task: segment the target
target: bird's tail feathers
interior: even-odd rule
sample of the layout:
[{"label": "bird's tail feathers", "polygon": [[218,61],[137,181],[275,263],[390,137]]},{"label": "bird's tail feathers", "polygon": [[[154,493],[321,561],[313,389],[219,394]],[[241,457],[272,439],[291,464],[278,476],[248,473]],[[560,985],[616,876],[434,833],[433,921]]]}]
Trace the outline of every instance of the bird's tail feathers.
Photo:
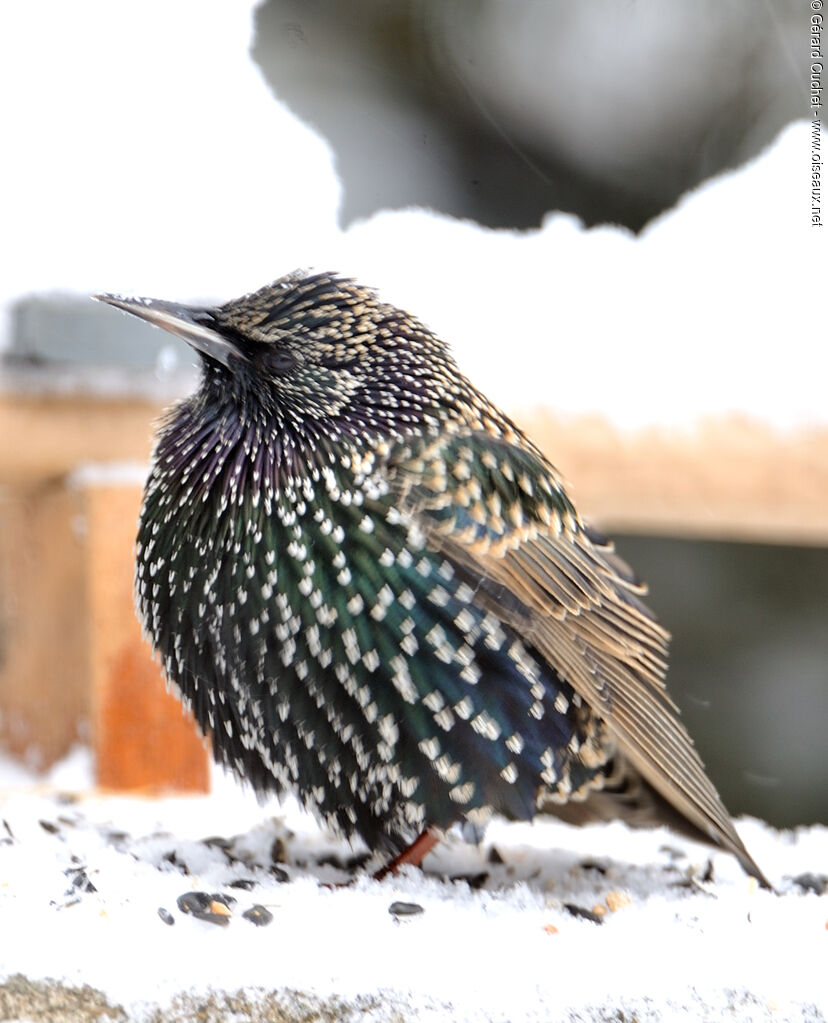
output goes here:
[{"label": "bird's tail feathers", "polygon": [[[585,799],[561,804],[541,798],[539,804],[540,811],[577,826],[620,819],[633,829],[663,826],[682,836],[707,845],[717,845],[710,836],[694,825],[657,791],[622,753],[617,752],[607,764],[603,787],[591,789]],[[739,848],[731,848],[748,873],[757,878],[764,887],[771,887],[751,858]]]}]

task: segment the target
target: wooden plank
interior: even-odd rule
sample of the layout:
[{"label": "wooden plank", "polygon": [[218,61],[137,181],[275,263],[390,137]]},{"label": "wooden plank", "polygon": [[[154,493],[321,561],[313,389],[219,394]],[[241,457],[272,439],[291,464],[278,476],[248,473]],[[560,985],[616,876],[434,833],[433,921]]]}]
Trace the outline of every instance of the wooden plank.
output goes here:
[{"label": "wooden plank", "polygon": [[89,705],[87,681],[89,666],[86,638],[86,602],[83,535],[79,528],[82,512],[80,495],[58,484],[33,488],[3,488],[0,506],[0,632],[2,639],[0,666],[0,743],[4,749],[36,768],[48,767],[88,734]]},{"label": "wooden plank", "polygon": [[141,496],[141,487],[93,482],[83,487],[86,526],[88,606],[87,627],[91,669],[92,730],[98,783],[103,787],[119,789],[206,791],[209,785],[208,753],[190,715],[185,714],[177,698],[165,690],[159,667],[151,658],[149,647],[143,639],[133,606],[133,547]]},{"label": "wooden plank", "polygon": [[20,394],[0,392],[0,436],[15,439],[0,446],[0,481],[35,484],[64,477],[74,471],[80,464],[136,460],[147,461],[150,453],[155,421],[162,413],[162,403],[141,397],[101,397],[90,395]]},{"label": "wooden plank", "polygon": [[[828,427],[779,432],[757,421],[721,418],[685,431],[652,428],[635,432],[621,432],[597,416],[559,417],[547,409],[511,409],[511,414],[567,477],[582,513],[611,530],[791,543],[827,544],[828,536]],[[16,440],[0,449],[0,479],[34,484],[67,475],[81,462],[148,460],[154,423],[162,413],[162,404],[143,397],[105,398],[86,395],[0,395],[0,434]]]},{"label": "wooden plank", "polygon": [[571,492],[582,515],[605,529],[620,532],[812,545],[828,545],[828,428],[818,428],[781,432],[755,421],[734,418],[712,421],[688,431],[649,429],[625,435],[597,417],[559,418],[542,409],[520,416],[521,424],[569,480]]},{"label": "wooden plank", "polygon": [[35,768],[47,768],[79,741],[92,744],[97,780],[102,786],[117,789],[205,791],[209,784],[208,754],[192,720],[183,713],[179,701],[165,691],[161,673],[141,635],[132,602],[133,546],[141,495],[140,482],[106,485],[87,481],[67,486],[59,482],[32,487],[5,486],[0,504],[0,624],[4,641],[0,672],[0,742],[4,749]]}]

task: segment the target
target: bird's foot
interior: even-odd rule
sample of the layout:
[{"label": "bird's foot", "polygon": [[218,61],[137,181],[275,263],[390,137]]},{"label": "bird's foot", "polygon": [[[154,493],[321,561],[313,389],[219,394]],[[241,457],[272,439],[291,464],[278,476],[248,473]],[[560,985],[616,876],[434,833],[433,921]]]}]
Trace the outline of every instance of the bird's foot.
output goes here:
[{"label": "bird's foot", "polygon": [[392,874],[397,874],[402,866],[407,865],[421,866],[424,858],[440,841],[439,837],[432,829],[426,828],[410,845],[396,856],[386,865],[374,873],[373,880],[382,880]]}]

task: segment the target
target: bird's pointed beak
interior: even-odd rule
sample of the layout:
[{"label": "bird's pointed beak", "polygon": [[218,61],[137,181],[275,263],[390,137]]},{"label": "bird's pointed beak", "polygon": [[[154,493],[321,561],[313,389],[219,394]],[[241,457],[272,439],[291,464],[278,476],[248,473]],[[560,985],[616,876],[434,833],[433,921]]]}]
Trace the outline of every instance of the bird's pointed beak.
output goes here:
[{"label": "bird's pointed beak", "polygon": [[233,359],[244,358],[237,346],[216,330],[214,314],[208,308],[193,307],[166,301],[139,297],[126,297],[109,294],[97,294],[92,298],[106,303],[160,327],[181,338],[201,353],[229,368]]}]

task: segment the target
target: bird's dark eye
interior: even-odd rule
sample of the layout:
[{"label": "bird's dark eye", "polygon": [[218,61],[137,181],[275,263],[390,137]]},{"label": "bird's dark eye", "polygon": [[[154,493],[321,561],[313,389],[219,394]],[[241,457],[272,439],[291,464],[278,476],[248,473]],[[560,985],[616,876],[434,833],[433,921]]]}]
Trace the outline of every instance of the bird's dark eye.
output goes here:
[{"label": "bird's dark eye", "polygon": [[289,349],[280,346],[274,348],[263,356],[262,361],[263,367],[271,373],[279,375],[283,375],[289,372],[296,366],[298,361],[296,357]]}]

